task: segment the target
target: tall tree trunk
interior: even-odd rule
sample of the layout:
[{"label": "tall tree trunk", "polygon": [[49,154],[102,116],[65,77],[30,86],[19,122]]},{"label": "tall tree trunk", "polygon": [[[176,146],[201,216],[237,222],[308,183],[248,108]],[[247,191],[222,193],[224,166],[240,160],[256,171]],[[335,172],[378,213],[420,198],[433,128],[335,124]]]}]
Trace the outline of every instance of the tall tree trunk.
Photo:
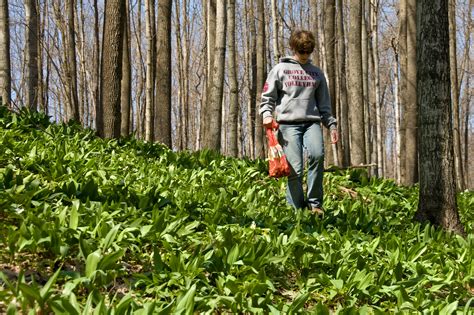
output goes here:
[{"label": "tall tree trunk", "polygon": [[0,102],[0,106],[5,105],[10,106],[11,96],[11,73],[10,50],[10,34],[9,21],[8,0],[0,0],[0,96],[1,98]]},{"label": "tall tree trunk", "polygon": [[125,8],[125,19],[123,24],[124,28],[123,33],[123,46],[122,67],[121,90],[121,135],[125,137],[129,135],[130,131],[131,105],[131,61],[130,26],[130,15],[129,4],[128,0],[127,0]]},{"label": "tall tree trunk", "polygon": [[232,156],[237,157],[238,153],[238,133],[237,129],[238,125],[238,116],[239,102],[237,74],[236,60],[235,29],[235,0],[228,0],[228,10],[227,14],[228,22],[228,64],[229,74],[230,96],[228,120],[227,130],[229,135],[229,155]]},{"label": "tall tree trunk", "polygon": [[399,26],[398,43],[399,61],[400,65],[399,69],[396,73],[397,76],[399,72],[399,87],[398,91],[399,99],[399,106],[398,110],[399,116],[400,143],[399,141],[400,149],[398,153],[399,163],[399,168],[398,173],[400,174],[399,179],[399,183],[405,183],[406,173],[406,165],[405,152],[401,150],[401,144],[406,142],[406,124],[402,118],[404,110],[408,101],[407,95],[406,90],[407,92],[407,0],[399,0]]},{"label": "tall tree trunk", "polygon": [[419,205],[415,217],[421,221],[427,221],[459,234],[465,234],[458,215],[456,199],[456,190],[453,155],[453,139],[449,59],[448,0],[417,0],[417,24],[419,28],[417,32],[417,41],[419,45],[417,52],[417,97],[417,102],[420,109],[420,126],[419,130],[420,148],[420,186]]},{"label": "tall tree trunk", "polygon": [[365,129],[365,110],[363,103],[362,68],[361,27],[362,3],[358,0],[350,0],[350,25],[349,50],[349,78],[348,82],[349,86],[349,106],[351,133],[351,163],[355,165],[366,164],[366,147],[364,131]]},{"label": "tall tree trunk", "polygon": [[369,100],[371,92],[369,82],[369,45],[367,23],[368,6],[369,0],[361,0],[362,4],[361,23],[361,45],[362,53],[361,51],[362,61],[362,79],[363,95],[362,102],[364,107],[365,119],[364,129],[365,141],[366,146],[365,151],[367,162],[372,162],[372,141],[373,127],[374,123],[372,122],[373,117]]},{"label": "tall tree trunk", "polygon": [[211,96],[209,106],[209,123],[205,127],[205,136],[203,139],[203,147],[217,151],[220,151],[221,145],[222,119],[222,103],[224,79],[225,57],[226,35],[226,0],[216,0],[216,37],[214,55],[214,61]]},{"label": "tall tree trunk", "polygon": [[407,0],[407,62],[406,77],[407,83],[406,88],[407,102],[404,106],[403,117],[403,121],[405,124],[405,140],[404,144],[405,150],[405,177],[401,179],[405,185],[412,185],[418,181],[418,167],[417,163],[418,159],[417,129],[418,113],[416,102],[417,98],[416,89],[416,69],[417,65],[416,60],[416,0]]},{"label": "tall tree trunk", "polygon": [[[337,112],[336,107],[337,102],[336,99],[336,62],[335,64],[336,56],[336,40],[335,35],[336,23],[336,2],[333,0],[324,0],[324,36],[325,42],[324,42],[326,54],[326,63],[327,67],[326,71],[331,100],[332,113],[336,116]],[[334,166],[340,164],[337,158],[335,147],[330,144],[328,135],[325,138],[325,146],[326,156],[332,158]],[[327,130],[324,130],[326,135]]]},{"label": "tall tree trunk", "polygon": [[158,0],[158,18],[157,41],[157,69],[156,92],[156,103],[158,109],[155,139],[158,141],[163,143],[169,147],[172,145],[171,136],[171,51],[171,26],[172,0]]},{"label": "tall tree trunk", "polygon": [[452,96],[453,118],[454,156],[456,185],[459,192],[465,189],[465,181],[464,179],[465,173],[463,169],[461,148],[460,131],[460,119],[459,110],[460,106],[459,99],[459,83],[457,69],[458,69],[457,60],[456,20],[456,0],[449,0],[449,39],[450,69],[451,88]]},{"label": "tall tree trunk", "polygon": [[123,47],[123,24],[125,20],[125,0],[107,0],[105,10],[104,24],[103,45],[101,80],[101,99],[103,106],[103,130],[98,132],[102,137],[109,138],[117,138],[120,136],[121,118],[120,108],[122,63]]},{"label": "tall tree trunk", "polygon": [[400,145],[401,141],[400,120],[400,113],[399,90],[399,56],[397,46],[394,42],[396,40],[392,39],[392,46],[394,53],[393,71],[392,69],[394,83],[393,84],[392,92],[394,96],[394,104],[393,104],[395,116],[395,133],[394,167],[394,176],[397,183],[400,183]]},{"label": "tall tree trunk", "polygon": [[278,9],[277,0],[271,0],[272,20],[272,37],[273,49],[274,61],[276,65],[278,63],[280,58],[281,58],[279,44],[279,34],[278,36],[279,28],[279,22]]},{"label": "tall tree trunk", "polygon": [[146,92],[145,97],[146,115],[145,121],[146,125],[145,130],[145,141],[153,141],[153,134],[154,126],[153,128],[154,116],[154,93],[155,73],[154,69],[155,65],[155,36],[154,26],[155,22],[154,20],[155,0],[145,0],[146,30],[147,47],[146,64],[146,86],[145,90]]},{"label": "tall tree trunk", "polygon": [[38,60],[37,62],[39,45],[38,44],[38,33],[39,21],[38,12],[35,0],[25,0],[26,30],[25,29],[26,41],[26,84],[27,91],[26,94],[26,103],[29,108],[36,111],[38,107]]},{"label": "tall tree trunk", "polygon": [[103,132],[103,110],[102,105],[100,99],[100,81],[101,74],[100,70],[102,66],[101,65],[101,49],[99,36],[100,32],[99,12],[97,0],[93,0],[94,24],[94,37],[93,58],[94,70],[93,75],[94,79],[93,88],[93,96],[95,107],[95,125],[99,135]]},{"label": "tall tree trunk", "polygon": [[69,87],[68,91],[70,92],[69,99],[70,103],[69,105],[69,117],[67,117],[67,120],[74,119],[72,120],[78,121],[80,120],[79,115],[79,102],[78,98],[77,77],[77,62],[76,51],[75,20],[75,0],[66,0],[66,9],[68,18],[67,25],[67,65],[66,69],[67,73],[67,83]]},{"label": "tall tree trunk", "polygon": [[[463,107],[464,127],[463,125],[464,133],[463,137],[464,155],[464,166],[465,174],[470,174],[469,147],[470,132],[469,131],[469,123],[471,120],[471,111],[470,106],[472,98],[471,77],[473,77],[468,75],[464,83],[462,107]],[[467,14],[467,18],[464,37],[465,39],[465,44],[463,62],[461,69],[466,69],[466,73],[472,73],[473,68],[473,64],[470,60],[471,43],[471,37],[473,26],[473,21],[471,13],[474,7],[474,0],[469,0]],[[466,186],[472,188],[474,183],[469,175],[466,178]],[[461,86],[463,81],[461,78]]]},{"label": "tall tree trunk", "polygon": [[258,24],[256,48],[257,52],[256,59],[256,96],[254,100],[255,122],[255,157],[264,158],[264,138],[262,122],[260,115],[258,115],[258,111],[260,103],[260,97],[263,86],[265,82],[266,69],[265,68],[266,61],[265,54],[265,15],[264,0],[257,0],[257,18]]},{"label": "tall tree trunk", "polygon": [[337,32],[338,72],[339,79],[338,82],[338,99],[339,109],[338,126],[341,136],[340,146],[341,150],[337,151],[341,154],[342,167],[348,167],[350,164],[350,157],[349,114],[347,90],[346,75],[347,71],[346,66],[346,49],[345,40],[344,17],[344,9],[342,0],[337,0]]},{"label": "tall tree trunk", "polygon": [[320,66],[321,62],[320,61],[320,50],[319,46],[320,42],[318,39],[319,39],[319,18],[320,10],[318,9],[319,5],[318,4],[319,0],[311,0],[310,6],[312,13],[311,11],[312,20],[311,25],[311,29],[312,31],[313,29],[316,40],[316,46],[314,51],[312,55],[313,59],[313,64]]},{"label": "tall tree trunk", "polygon": [[256,133],[255,121],[257,116],[254,107],[254,101],[257,96],[257,80],[256,82],[257,64],[256,60],[257,58],[257,33],[255,23],[255,0],[249,0],[247,3],[248,7],[247,11],[249,34],[248,32],[249,42],[248,49],[250,70],[249,68],[249,97],[247,105],[247,115],[248,113],[247,122],[248,129],[249,149],[249,157],[256,157]]}]

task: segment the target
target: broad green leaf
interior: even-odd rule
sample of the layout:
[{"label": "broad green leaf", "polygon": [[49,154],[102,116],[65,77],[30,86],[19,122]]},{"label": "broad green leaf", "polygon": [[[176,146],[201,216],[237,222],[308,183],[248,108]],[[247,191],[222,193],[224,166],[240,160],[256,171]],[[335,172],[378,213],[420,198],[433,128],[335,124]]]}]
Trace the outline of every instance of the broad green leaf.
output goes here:
[{"label": "broad green leaf", "polygon": [[290,313],[294,313],[298,312],[301,308],[303,308],[305,303],[309,296],[309,292],[305,292],[307,293],[301,294],[295,298],[295,299],[291,305],[290,308]]},{"label": "broad green leaf", "polygon": [[182,314],[180,313],[189,314],[193,314],[194,308],[194,302],[195,304],[194,298],[196,291],[196,284],[192,284],[194,285],[178,300],[176,308],[176,313]]},{"label": "broad green leaf", "polygon": [[108,232],[106,236],[101,243],[102,250],[105,252],[112,244],[114,241],[121,226],[121,224],[116,224],[118,225],[113,226],[113,228]]},{"label": "broad green leaf", "polygon": [[54,276],[50,277],[46,284],[40,289],[40,295],[43,301],[47,301],[47,300],[52,293],[51,288],[52,290],[52,287],[55,283],[61,271],[61,269],[59,269],[52,275]]},{"label": "broad green leaf", "polygon": [[228,254],[227,257],[227,262],[229,265],[233,265],[237,260],[239,256],[239,245],[237,244],[235,244],[231,249]]},{"label": "broad green leaf", "polygon": [[100,250],[97,250],[88,255],[86,263],[85,273],[85,277],[90,278],[97,269],[98,264],[102,257],[101,252]]},{"label": "broad green leaf", "polygon": [[78,212],[80,204],[80,201],[78,200],[73,200],[72,205],[72,207],[70,215],[69,227],[72,229],[76,230],[78,226],[79,217]]}]

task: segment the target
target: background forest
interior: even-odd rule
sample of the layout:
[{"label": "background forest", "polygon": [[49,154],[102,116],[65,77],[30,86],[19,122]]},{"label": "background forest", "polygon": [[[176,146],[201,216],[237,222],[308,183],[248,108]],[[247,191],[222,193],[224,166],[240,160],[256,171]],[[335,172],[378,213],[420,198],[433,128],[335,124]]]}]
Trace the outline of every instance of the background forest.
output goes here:
[{"label": "background forest", "polygon": [[[318,1],[260,0],[231,1],[151,0],[111,1],[117,3],[120,10],[104,27],[105,2],[96,0],[18,0],[12,1],[0,0],[2,43],[0,65],[0,80],[4,99],[13,109],[25,106],[45,112],[58,122],[74,119],[105,137],[134,134],[140,139],[163,142],[176,151],[209,148],[230,156],[263,157],[265,144],[260,119],[256,114],[266,74],[281,56],[290,54],[287,41],[292,30],[302,28],[313,30],[318,40],[312,60],[326,71],[341,138],[336,150],[327,144],[326,163],[342,166],[368,164],[372,174],[396,179],[399,183],[412,184],[418,181],[417,167],[416,46],[415,0]],[[451,82],[456,176],[458,189],[473,188],[473,171],[468,162],[473,152],[472,86],[473,62],[471,45],[473,0],[451,0],[450,5],[450,58]],[[109,74],[121,77],[120,86],[105,85],[111,64],[119,64],[121,73]],[[115,26],[122,48],[117,56],[109,51],[113,44],[108,39]],[[108,103],[119,99],[120,108],[110,109]],[[104,56],[112,57],[111,63]]]}]

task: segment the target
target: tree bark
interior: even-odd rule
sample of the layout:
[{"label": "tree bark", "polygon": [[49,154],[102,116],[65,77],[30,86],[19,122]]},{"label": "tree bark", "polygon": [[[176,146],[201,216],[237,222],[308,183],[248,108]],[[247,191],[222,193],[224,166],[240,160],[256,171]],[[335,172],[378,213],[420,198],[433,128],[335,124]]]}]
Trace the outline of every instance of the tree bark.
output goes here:
[{"label": "tree bark", "polygon": [[276,65],[278,63],[280,58],[281,58],[279,44],[279,34],[278,36],[279,29],[279,22],[278,9],[277,0],[271,0],[272,20],[272,37],[273,49],[274,61]]},{"label": "tree bark", "polygon": [[363,103],[362,68],[361,27],[362,3],[358,0],[350,0],[350,25],[349,50],[349,78],[348,82],[349,86],[349,106],[351,133],[351,159],[352,165],[366,164],[366,147],[364,131],[365,129],[365,111]]},{"label": "tree bark", "polygon": [[120,136],[121,120],[120,106],[121,90],[121,84],[123,45],[123,25],[125,18],[125,0],[107,0],[105,9],[104,26],[101,80],[101,98],[103,110],[103,130],[99,131],[99,135],[105,138],[117,138]]},{"label": "tree bark", "polygon": [[68,97],[70,104],[68,104],[69,109],[68,114],[67,121],[72,119],[78,122],[80,121],[79,112],[78,87],[77,89],[77,62],[76,51],[75,20],[75,0],[66,0],[66,7],[68,20],[67,23],[67,65],[66,69],[67,73],[67,83],[69,87],[68,91],[70,95]]},{"label": "tree bark", "polygon": [[125,10],[125,19],[123,25],[123,45],[122,68],[121,91],[121,136],[125,137],[129,135],[130,131],[131,105],[131,80],[132,82],[131,74],[131,61],[130,26],[130,16],[129,3],[127,0]]},{"label": "tree bark", "polygon": [[257,0],[257,22],[258,24],[256,48],[257,52],[256,57],[256,96],[254,101],[255,121],[255,157],[259,158],[263,158],[265,154],[264,149],[264,138],[262,122],[260,115],[258,113],[262,89],[265,82],[265,75],[266,71],[265,66],[266,62],[265,53],[265,15],[264,0]]},{"label": "tree bark", "polygon": [[171,125],[171,26],[172,0],[158,0],[158,18],[157,41],[157,68],[156,91],[156,102],[158,110],[155,139],[171,148],[172,143],[171,134],[172,134]]},{"label": "tree bark", "polygon": [[11,70],[10,47],[10,32],[9,21],[8,0],[0,0],[0,95],[1,99],[0,102],[0,106],[5,105],[10,107],[11,95]]},{"label": "tree bark", "polygon": [[225,57],[226,35],[226,0],[216,0],[216,37],[214,53],[214,61],[211,96],[210,99],[208,117],[210,122],[205,126],[205,136],[203,140],[203,147],[220,152],[221,146],[222,118],[222,103],[224,79]]},{"label": "tree bark", "polygon": [[406,165],[405,152],[401,150],[401,144],[406,142],[406,123],[402,118],[403,112],[408,100],[406,92],[407,88],[407,0],[400,0],[399,5],[399,24],[398,43],[399,61],[400,65],[396,75],[399,75],[399,87],[398,92],[399,106],[398,110],[399,116],[398,125],[399,123],[400,139],[399,143],[400,147],[398,154],[399,162],[398,160],[399,170],[398,169],[399,177],[399,183],[405,183],[406,173]]},{"label": "tree bark", "polygon": [[228,22],[228,63],[230,94],[230,99],[227,129],[229,136],[229,155],[232,156],[237,157],[238,153],[238,117],[239,101],[236,60],[235,29],[235,0],[228,0],[228,10],[227,14]]},{"label": "tree bark", "polygon": [[466,187],[464,178],[465,174],[463,168],[461,148],[460,125],[460,106],[459,97],[460,93],[459,88],[457,57],[456,23],[456,0],[449,0],[449,43],[450,65],[450,74],[452,98],[453,116],[453,126],[454,148],[454,157],[457,191],[463,191]]},{"label": "tree bark", "polygon": [[26,103],[29,108],[36,111],[38,107],[38,60],[37,62],[39,45],[38,44],[38,34],[39,20],[37,8],[35,0],[25,0],[26,30],[25,29],[26,41],[26,83]]},{"label": "tree bark", "polygon": [[405,150],[403,151],[405,154],[405,176],[401,179],[405,185],[412,185],[418,181],[418,154],[417,131],[418,112],[416,104],[417,97],[416,82],[416,69],[417,65],[416,60],[416,0],[407,0],[407,50],[406,87],[406,92],[407,97],[403,112],[403,121],[405,125],[405,140],[404,144]]},{"label": "tree bark", "polygon": [[457,210],[453,152],[453,138],[449,59],[448,0],[419,0],[417,4],[417,41],[419,45],[417,51],[417,104],[420,109],[420,126],[418,135],[420,140],[420,186],[419,205],[415,216],[417,220],[427,221],[459,234],[464,234],[464,229],[460,222]]},{"label": "tree bark", "polygon": [[154,95],[155,73],[154,69],[155,65],[155,27],[154,29],[155,22],[154,20],[155,0],[145,0],[146,30],[147,49],[146,62],[146,69],[145,106],[146,110],[145,115],[145,140],[150,142],[153,141],[154,119]]}]

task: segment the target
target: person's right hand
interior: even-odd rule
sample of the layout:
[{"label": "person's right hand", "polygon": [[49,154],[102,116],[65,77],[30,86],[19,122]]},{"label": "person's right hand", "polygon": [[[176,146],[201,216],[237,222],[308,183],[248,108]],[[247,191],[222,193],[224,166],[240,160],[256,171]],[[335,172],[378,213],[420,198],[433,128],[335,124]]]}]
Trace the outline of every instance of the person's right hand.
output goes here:
[{"label": "person's right hand", "polygon": [[273,118],[271,117],[267,117],[263,119],[263,126],[266,128],[273,128]]}]

